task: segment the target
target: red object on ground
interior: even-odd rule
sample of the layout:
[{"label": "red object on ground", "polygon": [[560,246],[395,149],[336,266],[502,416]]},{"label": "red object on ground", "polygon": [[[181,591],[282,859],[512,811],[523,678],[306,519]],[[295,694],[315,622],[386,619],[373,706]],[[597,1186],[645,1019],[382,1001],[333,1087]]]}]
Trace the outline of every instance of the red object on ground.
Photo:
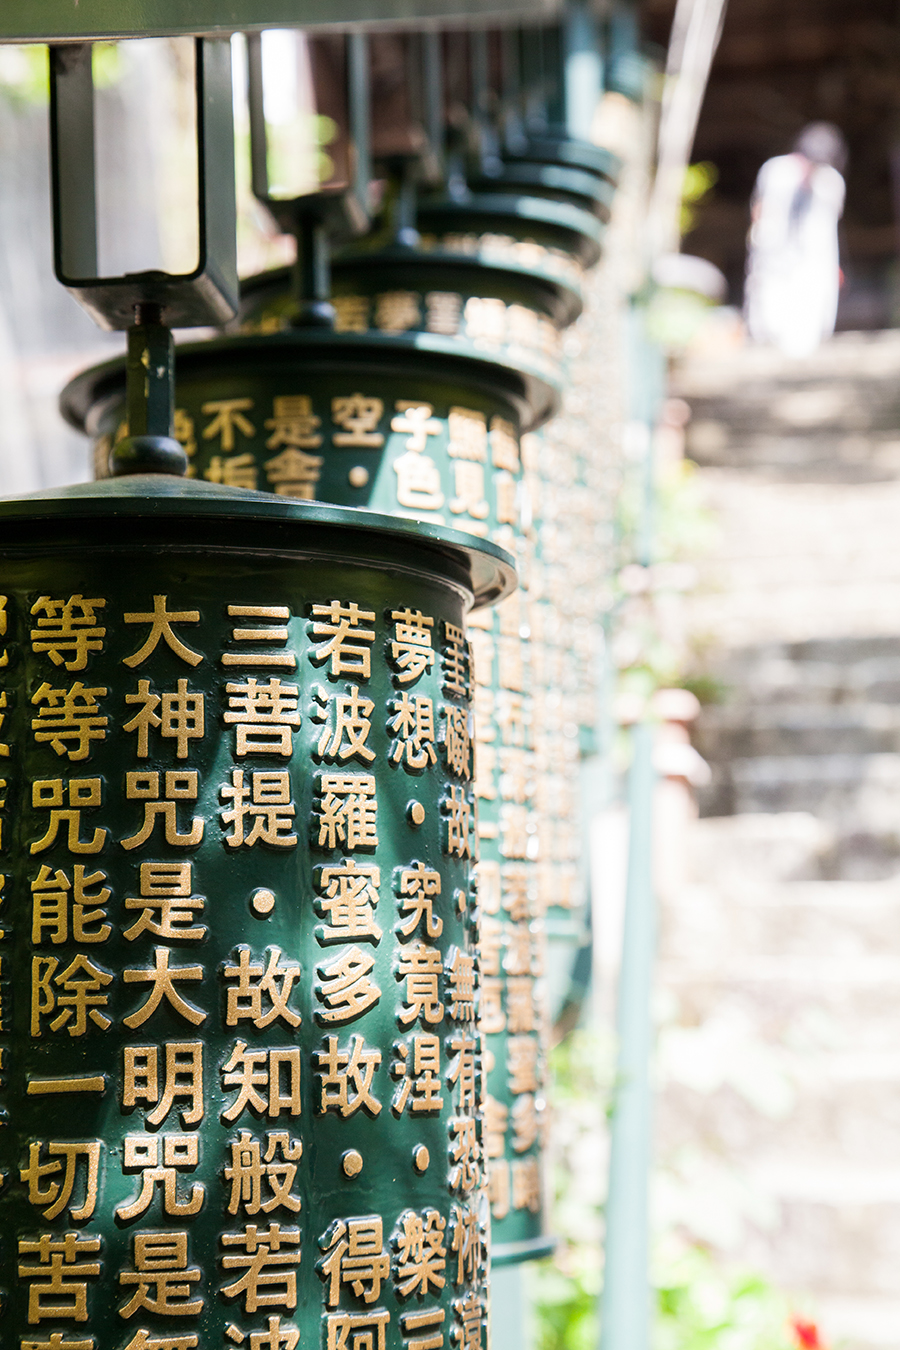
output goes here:
[{"label": "red object on ground", "polygon": [[826,1350],[824,1343],[820,1338],[818,1327],[814,1322],[806,1322],[796,1317],[791,1319],[791,1328],[794,1334],[798,1350]]}]

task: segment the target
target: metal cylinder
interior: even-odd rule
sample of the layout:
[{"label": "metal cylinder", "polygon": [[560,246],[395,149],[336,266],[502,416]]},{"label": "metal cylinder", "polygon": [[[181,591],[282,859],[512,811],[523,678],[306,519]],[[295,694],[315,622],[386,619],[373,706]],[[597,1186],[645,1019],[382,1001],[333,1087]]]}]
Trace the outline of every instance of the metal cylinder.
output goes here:
[{"label": "metal cylinder", "polygon": [[[555,388],[537,373],[498,358],[460,350],[454,339],[431,334],[397,338],[295,331],[221,339],[177,348],[175,433],[187,450],[192,475],[233,487],[264,488],[283,496],[323,499],[456,526],[478,536],[493,536],[499,528],[509,533],[518,520],[519,434],[521,426],[543,418],[555,402]],[[72,423],[100,435],[97,466],[103,468],[115,439],[124,435],[124,366],[116,361],[77,377],[63,394],[63,411]]]},{"label": "metal cylinder", "polygon": [[[575,276],[554,274],[539,256],[532,267],[511,255],[493,264],[440,247],[427,250],[393,247],[368,256],[346,257],[333,263],[331,296],[337,332],[400,334],[415,332],[432,333],[456,339],[459,350],[510,361],[558,386],[564,381],[560,334],[582,312],[580,287]],[[273,332],[291,325],[293,302],[287,268],[249,278],[242,286],[242,329],[246,332]]]},{"label": "metal cylinder", "polygon": [[467,609],[507,593],[514,581],[508,558],[491,544],[471,548],[456,532],[153,475],[0,503],[0,750],[5,774],[0,813],[0,1113],[0,1322],[4,1343],[89,1350],[187,1350],[210,1344],[277,1350],[317,1344],[332,1350],[481,1346],[488,1237],[482,1191],[474,837]]}]

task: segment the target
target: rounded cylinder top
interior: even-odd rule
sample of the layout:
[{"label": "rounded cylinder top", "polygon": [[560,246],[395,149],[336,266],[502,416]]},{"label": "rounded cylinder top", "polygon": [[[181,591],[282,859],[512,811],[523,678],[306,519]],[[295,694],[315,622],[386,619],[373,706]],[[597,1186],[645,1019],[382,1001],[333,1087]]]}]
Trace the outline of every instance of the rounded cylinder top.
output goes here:
[{"label": "rounded cylinder top", "polygon": [[358,508],[326,505],[156,473],[130,475],[0,500],[0,520],[7,545],[21,543],[40,545],[48,542],[35,534],[35,525],[53,522],[53,546],[66,546],[59,525],[69,524],[86,534],[99,525],[108,539],[111,530],[138,549],[162,542],[201,547],[212,543],[315,555],[340,553],[344,558],[381,560],[400,566],[410,561],[429,569],[471,592],[473,608],[492,604],[512,593],[516,584],[514,560],[504,549],[484,539],[474,546],[471,536],[430,522],[390,517]]}]

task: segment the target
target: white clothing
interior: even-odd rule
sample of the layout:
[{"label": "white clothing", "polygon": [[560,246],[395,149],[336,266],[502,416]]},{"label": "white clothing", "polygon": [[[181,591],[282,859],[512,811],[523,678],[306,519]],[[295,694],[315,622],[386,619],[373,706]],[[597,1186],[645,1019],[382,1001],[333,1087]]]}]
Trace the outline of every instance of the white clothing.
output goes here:
[{"label": "white clothing", "polygon": [[770,159],[760,169],[754,193],[754,222],[751,229],[745,301],[748,330],[754,341],[774,344],[791,357],[809,355],[834,331],[839,291],[839,264],[837,226],[844,206],[845,184],[840,172],[828,165],[815,164],[796,153]]}]

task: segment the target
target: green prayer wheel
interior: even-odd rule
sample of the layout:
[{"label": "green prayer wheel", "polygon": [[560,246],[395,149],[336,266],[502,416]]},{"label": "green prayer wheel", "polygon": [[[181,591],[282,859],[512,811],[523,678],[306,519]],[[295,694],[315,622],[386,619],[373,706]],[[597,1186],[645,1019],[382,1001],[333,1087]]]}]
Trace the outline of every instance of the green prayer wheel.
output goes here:
[{"label": "green prayer wheel", "polygon": [[486,262],[528,260],[528,266],[543,268],[547,274],[579,284],[585,268],[594,266],[601,254],[606,225],[593,212],[579,205],[534,195],[506,193],[492,188],[457,199],[448,197],[424,198],[419,202],[417,216],[422,249],[435,248],[468,254]]},{"label": "green prayer wheel", "polygon": [[0,748],[4,777],[0,816],[0,1174],[0,1332],[4,1344],[52,1350],[180,1350],[245,1344],[249,1350],[419,1350],[484,1345],[488,1236],[483,1196],[478,964],[467,611],[510,592],[514,569],[503,551],[450,530],[152,474],[0,503]]},{"label": "green prayer wheel", "polygon": [[[397,337],[296,330],[213,340],[179,347],[176,352],[176,434],[189,454],[191,475],[234,487],[265,488],[285,496],[321,499],[454,526],[481,537],[508,534],[518,521],[519,427],[544,418],[555,404],[556,390],[540,374],[508,361],[462,350],[456,340],[429,333]],[[103,472],[112,442],[124,434],[125,363],[116,360],[75,378],[61,396],[64,415],[76,426],[100,436],[97,467]]]},{"label": "green prayer wheel", "polygon": [[614,187],[618,185],[622,164],[618,156],[606,148],[572,137],[546,135],[523,138],[522,142],[517,144],[515,149],[507,148],[504,152],[504,160],[512,165],[522,162],[544,164],[568,165],[581,169],[608,180]]},{"label": "green prayer wheel", "polygon": [[[332,296],[336,332],[433,333],[456,339],[466,350],[490,354],[534,370],[556,386],[563,382],[561,333],[582,311],[580,288],[575,277],[555,275],[540,264],[530,267],[510,256],[491,263],[442,249],[421,250],[396,246],[373,254],[337,259],[332,266]],[[296,301],[291,293],[289,268],[250,278],[242,284],[242,329],[247,332],[272,332],[289,326]]]}]

